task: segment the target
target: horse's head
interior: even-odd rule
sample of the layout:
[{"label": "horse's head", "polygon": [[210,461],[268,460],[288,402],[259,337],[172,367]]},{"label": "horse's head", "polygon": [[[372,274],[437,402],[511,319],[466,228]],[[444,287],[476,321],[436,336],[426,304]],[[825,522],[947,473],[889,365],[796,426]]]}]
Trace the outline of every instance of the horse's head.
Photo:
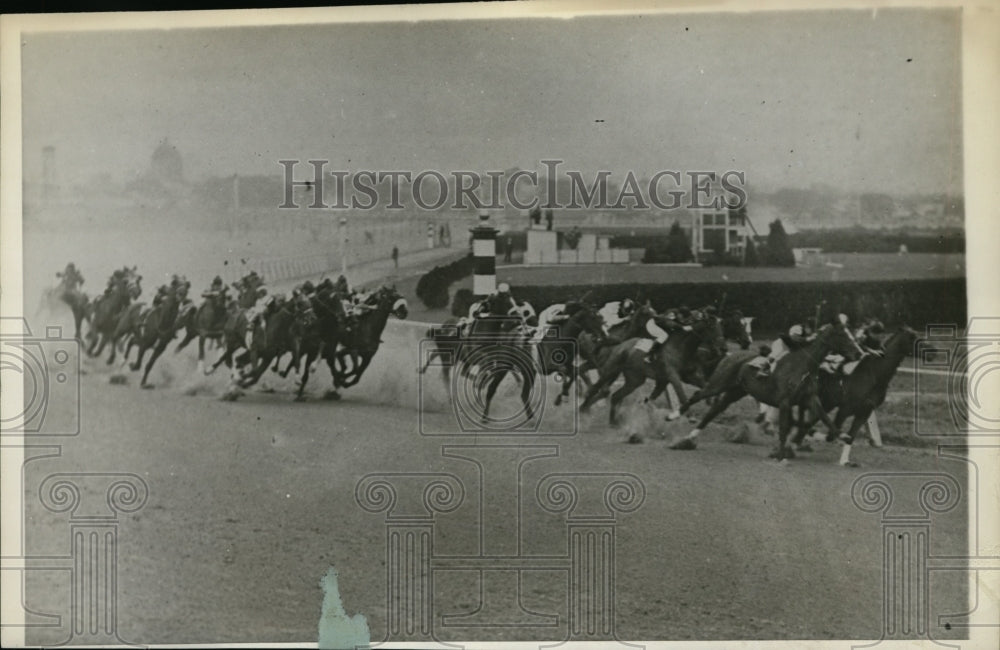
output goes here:
[{"label": "horse's head", "polygon": [[914,329],[905,324],[900,326],[896,332],[890,336],[885,345],[885,350],[887,354],[897,353],[900,357],[913,355],[915,351],[915,345],[920,336]]},{"label": "horse's head", "polygon": [[382,286],[374,295],[375,301],[379,309],[383,309],[401,319],[406,319],[408,315],[408,306],[407,302],[401,295],[394,286]]},{"label": "horse's head", "polygon": [[591,335],[594,339],[600,340],[605,337],[603,317],[590,305],[584,305],[572,318],[578,325],[581,331],[586,332]]},{"label": "horse's head", "polygon": [[720,355],[725,355],[728,351],[726,346],[722,323],[718,317],[713,313],[706,314],[697,310],[691,313],[693,318],[692,330],[699,342],[699,347],[707,348]]},{"label": "horse's head", "polygon": [[818,344],[825,350],[844,357],[850,361],[857,360],[862,356],[863,352],[850,330],[841,319],[835,318],[832,322],[822,327],[817,335]]},{"label": "horse's head", "polygon": [[136,299],[140,296],[142,291],[141,284],[142,276],[133,274],[131,276],[124,278],[124,287],[127,294],[132,300]]}]

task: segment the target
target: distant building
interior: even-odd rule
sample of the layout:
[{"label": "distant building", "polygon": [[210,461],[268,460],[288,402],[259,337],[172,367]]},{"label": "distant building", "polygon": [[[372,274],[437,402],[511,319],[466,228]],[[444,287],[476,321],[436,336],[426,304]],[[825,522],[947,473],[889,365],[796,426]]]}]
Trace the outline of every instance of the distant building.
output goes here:
[{"label": "distant building", "polygon": [[691,237],[692,251],[696,260],[717,251],[731,256],[742,257],[745,251],[748,237],[748,225],[745,213],[728,210],[724,201],[726,197],[716,175],[702,183],[702,188],[708,191],[708,200],[702,193],[699,198],[700,203],[710,203],[718,207],[704,208],[692,208]]},{"label": "distant building", "polygon": [[818,266],[826,263],[822,256],[823,248],[802,247],[804,248],[792,248],[796,264],[804,266]]}]

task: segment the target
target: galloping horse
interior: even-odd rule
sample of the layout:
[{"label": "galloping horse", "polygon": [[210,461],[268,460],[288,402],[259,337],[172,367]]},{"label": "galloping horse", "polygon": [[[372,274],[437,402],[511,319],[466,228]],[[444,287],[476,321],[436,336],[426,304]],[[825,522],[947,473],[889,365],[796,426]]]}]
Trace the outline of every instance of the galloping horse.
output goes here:
[{"label": "galloping horse", "polygon": [[255,384],[267,369],[271,362],[291,348],[290,334],[296,321],[303,321],[306,327],[310,327],[316,318],[308,301],[293,299],[277,301],[272,304],[262,318],[263,323],[256,322],[253,327],[253,334],[248,351],[235,360],[239,368],[250,366],[238,383],[241,388],[246,388]]},{"label": "galloping horse", "polygon": [[[656,381],[654,390],[649,399],[654,399],[664,392],[667,384],[671,385],[682,402],[687,398],[683,387],[685,381],[703,383],[697,357],[697,351],[700,345],[707,343],[714,347],[721,345],[721,328],[717,319],[709,316],[695,322],[690,326],[670,334],[658,351],[654,363],[648,363],[649,339],[630,338],[612,347],[601,359],[599,370],[600,377],[591,387],[580,409],[584,413],[600,397],[603,389],[613,383],[619,375],[624,374],[625,384],[611,395],[610,402],[609,423],[614,427],[617,423],[617,410],[622,400],[652,377]],[[678,418],[678,413],[671,413],[670,419]]]},{"label": "galloping horse", "polygon": [[[407,303],[393,286],[382,286],[365,301],[371,308],[360,316],[355,324],[344,332],[337,349],[327,349],[325,358],[332,374],[334,387],[330,397],[335,399],[336,388],[348,388],[357,384],[377,351],[381,341],[381,336],[391,314],[402,320],[408,316]],[[345,360],[349,356],[351,360],[351,367],[347,368]]]},{"label": "galloping horse", "polygon": [[323,358],[327,350],[336,350],[338,343],[345,334],[346,330],[347,315],[344,309],[342,299],[329,287],[319,288],[311,298],[311,305],[316,318],[314,323],[304,331],[301,338],[300,351],[302,359],[302,374],[295,400],[302,401],[313,363],[317,358]]},{"label": "galloping horse", "polygon": [[79,288],[84,282],[82,275],[77,271],[73,263],[69,263],[64,271],[56,274],[60,279],[60,284],[53,290],[59,300],[69,306],[74,318],[74,338],[81,341],[81,325],[84,320],[90,320],[90,301],[86,293],[82,292]]},{"label": "galloping horse", "polygon": [[141,275],[136,275],[134,267],[126,272],[114,276],[108,290],[94,301],[93,313],[89,334],[90,344],[87,349],[87,354],[91,356],[100,356],[106,344],[112,341],[120,316],[130,303],[141,294]]},{"label": "galloping horse", "polygon": [[543,377],[558,371],[563,376],[562,389],[555,399],[555,405],[561,405],[562,401],[567,398],[577,372],[576,361],[580,338],[585,335],[599,342],[604,338],[603,319],[590,305],[582,305],[567,321],[556,326],[558,336],[553,338],[545,336],[535,341],[541,373]]},{"label": "galloping horse", "polygon": [[779,408],[779,446],[775,456],[780,460],[794,457],[794,453],[786,444],[791,424],[792,406],[807,407],[821,414],[828,427],[836,429],[819,404],[817,378],[820,364],[827,354],[834,352],[852,360],[859,358],[862,351],[843,323],[836,320],[821,328],[814,339],[779,359],[772,373],[765,377],[759,376],[759,369],[748,364],[757,354],[748,351],[727,356],[722,360],[704,388],[695,393],[681,408],[681,413],[686,412],[694,403],[714,395],[721,395],[688,436],[671,445],[672,449],[695,449],[695,439],[706,426],[732,403],[749,394],[759,401]]},{"label": "galloping horse", "polygon": [[[473,381],[474,391],[478,396],[486,382],[486,394],[483,411],[479,416],[484,423],[489,420],[489,409],[499,384],[509,372],[515,371],[521,386],[521,398],[528,421],[534,416],[530,402],[531,394],[537,374],[533,351],[533,336],[521,318],[513,314],[506,301],[496,295],[486,299],[485,307],[490,316],[480,317],[471,324],[466,334],[462,335],[454,320],[446,321],[442,327],[429,329],[427,336],[434,341],[435,347],[428,355],[426,361],[419,371],[422,375],[435,359],[441,359],[442,376],[447,390],[452,390],[451,370],[455,367],[459,374],[458,380]],[[511,350],[509,355],[505,355],[503,359],[477,354],[495,347]],[[511,359],[521,358],[524,363],[514,363]]]},{"label": "galloping horse", "polygon": [[[180,351],[196,337],[198,338],[198,360],[199,368],[203,367],[205,351],[205,341],[227,342],[226,331],[227,326],[243,330],[239,335],[239,339],[243,341],[247,323],[244,317],[241,329],[237,314],[253,307],[266,290],[262,289],[263,281],[259,276],[252,275],[233,285],[239,292],[236,300],[227,305],[222,295],[207,296],[197,310],[192,306],[182,313],[178,321],[178,329],[186,329],[185,336],[176,348],[175,353]],[[227,359],[226,364],[231,366],[231,355],[236,350],[229,350],[227,345],[227,349],[220,361]],[[204,374],[210,374],[220,363],[216,363]]]},{"label": "galloping horse", "polygon": [[150,388],[147,382],[149,374],[156,361],[176,334],[176,323],[179,307],[186,297],[191,283],[184,280],[175,280],[167,291],[160,303],[152,308],[143,318],[135,342],[138,347],[138,353],[136,361],[130,366],[134,372],[141,368],[143,358],[147,350],[153,350],[144,371],[140,385],[144,388]]},{"label": "galloping horse", "polygon": [[[888,386],[903,359],[912,352],[918,335],[913,329],[903,326],[887,340],[882,355],[871,354],[864,356],[850,374],[821,372],[819,376],[819,400],[825,413],[838,408],[834,421],[835,430],[839,430],[848,418],[853,418],[849,430],[839,438],[844,444],[840,461],[841,465],[857,467],[850,459],[851,446],[860,427],[867,422],[872,413],[884,402]],[[800,443],[811,426],[820,418],[819,414],[810,412],[810,421],[806,422],[801,418],[793,443]],[[833,439],[828,433],[828,441]],[[800,410],[800,417],[805,412]]]}]

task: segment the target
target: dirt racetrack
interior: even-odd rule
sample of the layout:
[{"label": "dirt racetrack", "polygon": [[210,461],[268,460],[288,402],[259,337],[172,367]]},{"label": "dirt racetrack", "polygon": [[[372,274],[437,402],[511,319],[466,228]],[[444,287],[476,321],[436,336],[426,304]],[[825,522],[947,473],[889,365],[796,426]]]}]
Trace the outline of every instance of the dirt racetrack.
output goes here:
[{"label": "dirt racetrack", "polygon": [[[855,446],[861,469],[837,467],[838,446],[823,444],[784,467],[766,458],[772,440],[755,434],[750,444],[734,445],[724,439],[755,412],[749,401],[739,404],[706,431],[696,452],[674,452],[654,433],[685,434],[690,424],[662,422],[662,414],[640,405],[638,393],[626,403],[627,423],[615,431],[606,425],[606,403],[600,402],[571,437],[526,436],[520,444],[558,445],[558,456],[525,464],[520,495],[480,493],[475,466],[443,455],[441,445],[488,445],[513,441],[468,434],[434,438],[418,435],[420,390],[416,371],[422,327],[391,321],[382,348],[362,382],[336,403],[318,398],[330,383],[324,368],[310,381],[310,401],[291,401],[292,381],[267,377],[273,392],[250,391],[236,402],[218,400],[227,384],[225,375],[197,376],[192,351],[164,357],[151,376],[156,389],[140,390],[132,372],[125,386],[109,383],[118,370],[87,358],[80,381],[81,435],[62,439],[62,456],[27,463],[25,486],[27,550],[32,554],[64,555],[68,547],[67,516],[46,511],[38,501],[40,481],[54,472],[133,472],[148,484],[150,498],[139,512],[119,518],[118,628],[122,640],[143,644],[213,642],[315,642],[322,598],[318,582],[331,564],[339,570],[341,595],[348,614],[365,614],[375,642],[386,635],[385,515],[366,512],[355,501],[355,485],[371,472],[450,472],[466,486],[465,502],[453,513],[438,516],[434,540],[435,554],[476,554],[478,540],[517,537],[515,521],[492,518],[511,497],[519,502],[521,551],[529,555],[566,552],[566,520],[536,506],[534,485],[549,472],[628,472],[638,477],[647,491],[641,509],[618,516],[616,532],[617,635],[624,639],[727,639],[880,638],[882,626],[882,544],[878,516],[861,512],[851,501],[851,483],[864,472],[947,472],[965,486],[967,463],[939,456],[934,448]],[[524,572],[520,603],[526,610],[559,615],[556,627],[437,628],[440,639],[563,639],[566,634],[566,580],[558,571]],[[481,604],[478,574],[453,570],[434,577],[434,615],[473,612]],[[965,572],[938,572],[932,583],[931,634],[937,638],[962,638],[962,628],[945,630],[936,615],[967,611]],[[69,593],[66,571],[37,571],[28,575],[26,604],[34,612],[67,612]],[[961,555],[966,549],[966,504],[964,498],[957,508],[933,519],[932,553]],[[422,421],[429,431],[458,433],[439,375],[427,374]],[[574,410],[551,406],[555,383],[550,378],[542,430],[571,427]],[[29,630],[28,643],[55,644],[68,638],[68,618],[56,626]],[[891,396],[912,395],[912,375],[899,375],[890,389]],[[514,385],[505,382],[498,408],[513,408]],[[623,444],[632,430],[646,433],[646,444]],[[65,399],[51,408],[73,409]]]}]

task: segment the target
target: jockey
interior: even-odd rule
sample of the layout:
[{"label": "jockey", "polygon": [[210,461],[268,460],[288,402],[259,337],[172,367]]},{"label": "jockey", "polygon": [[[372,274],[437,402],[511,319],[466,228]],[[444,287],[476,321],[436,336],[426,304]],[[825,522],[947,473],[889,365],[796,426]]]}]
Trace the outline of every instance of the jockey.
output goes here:
[{"label": "jockey", "polygon": [[110,295],[116,285],[127,277],[127,269],[115,269],[113,272],[108,281],[107,286],[104,292],[105,295]]},{"label": "jockey", "polygon": [[509,302],[510,308],[499,316],[520,314],[518,305],[510,293],[510,286],[506,283],[501,283],[495,292],[483,299],[472,303],[467,316],[460,318],[457,324],[459,336],[464,335],[465,330],[477,320],[494,315],[490,310],[490,305],[497,302],[504,306]]},{"label": "jockey", "polygon": [[859,345],[865,353],[876,354],[882,355],[884,348],[884,344],[880,337],[885,331],[884,325],[877,318],[870,318],[865,321],[861,327],[857,329],[854,335]]},{"label": "jockey", "polygon": [[606,303],[598,312],[602,319],[603,323],[603,328],[606,335],[610,333],[610,329],[627,320],[635,313],[638,307],[634,301],[630,299],[623,299],[625,300]]},{"label": "jockey", "polygon": [[297,297],[300,295],[307,297],[311,296],[316,292],[316,288],[311,281],[307,280],[305,282],[298,286],[293,289],[293,296]]},{"label": "jockey", "polygon": [[776,340],[765,355],[762,349],[762,354],[759,360],[754,360],[753,365],[759,368],[759,377],[765,377],[771,374],[777,361],[786,354],[807,344],[812,340],[812,333],[808,323],[809,319],[805,319],[801,322],[791,325],[786,335],[782,334],[780,338]]},{"label": "jockey", "polygon": [[[221,277],[217,275],[213,280],[210,287],[200,295],[204,298],[210,299],[217,298],[221,298],[222,302],[224,303],[228,289]],[[237,283],[242,285],[242,281]]]},{"label": "jockey", "polygon": [[343,275],[339,275],[334,285],[334,291],[344,297],[350,296],[352,293],[346,277]]},{"label": "jockey", "polygon": [[81,273],[76,268],[74,262],[69,262],[63,272],[56,272],[56,277],[61,278],[61,284],[66,292],[75,290],[78,285],[82,285],[84,283],[84,279]]}]

